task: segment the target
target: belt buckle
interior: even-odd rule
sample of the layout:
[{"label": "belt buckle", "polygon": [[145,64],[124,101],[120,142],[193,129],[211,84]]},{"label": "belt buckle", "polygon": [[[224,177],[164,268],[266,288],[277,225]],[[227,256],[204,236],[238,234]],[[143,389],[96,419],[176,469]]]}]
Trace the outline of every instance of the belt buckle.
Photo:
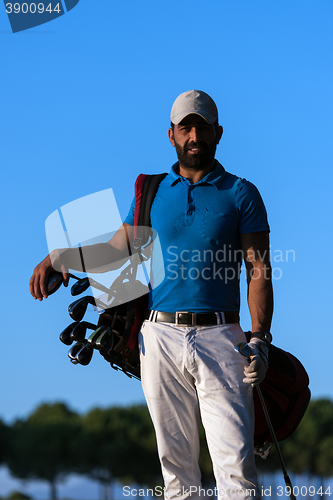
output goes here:
[{"label": "belt buckle", "polygon": [[217,320],[217,325],[222,325],[226,324],[226,322],[225,313],[221,311],[222,312],[215,312],[215,313]]},{"label": "belt buckle", "polygon": [[186,326],[196,326],[197,324],[197,313],[190,312],[186,311],[176,311],[175,316],[175,323],[176,325],[180,325],[180,324],[179,321],[179,314],[184,314],[191,315],[192,321],[191,323],[182,323],[181,325]]}]

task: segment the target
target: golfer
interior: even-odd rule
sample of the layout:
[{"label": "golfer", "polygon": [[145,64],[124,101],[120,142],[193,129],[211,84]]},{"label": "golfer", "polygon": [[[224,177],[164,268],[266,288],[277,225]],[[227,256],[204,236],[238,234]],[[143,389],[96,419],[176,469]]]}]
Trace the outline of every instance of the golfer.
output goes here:
[{"label": "golfer", "polygon": [[[246,180],[227,172],[215,158],[216,148],[222,137],[223,129],[219,123],[217,107],[211,97],[202,91],[192,90],[179,95],[172,106],[169,139],[177,154],[178,159],[160,185],[151,209],[151,222],[159,237],[164,257],[165,280],[150,293],[148,314],[139,334],[142,385],[156,433],[158,449],[165,486],[165,499],[202,498],[199,464],[199,427],[202,420],[213,466],[219,500],[235,498],[260,498],[255,465],[253,440],[254,428],[253,387],[264,379],[267,368],[273,300],[269,254],[269,227],[265,208],[257,188]],[[240,270],[244,260],[247,273],[248,303],[252,321],[252,337],[250,342],[253,352],[250,364],[234,350],[234,345],[247,340],[239,324],[240,292],[239,287]],[[47,296],[46,277],[53,268],[51,256],[47,256],[36,268],[30,282],[31,295],[40,300]],[[127,248],[124,232],[120,231],[106,244],[116,260]],[[124,224],[130,236],[134,223],[134,200]],[[68,259],[67,267],[80,270],[79,266]],[[63,267],[64,277],[68,281],[67,269]]]}]

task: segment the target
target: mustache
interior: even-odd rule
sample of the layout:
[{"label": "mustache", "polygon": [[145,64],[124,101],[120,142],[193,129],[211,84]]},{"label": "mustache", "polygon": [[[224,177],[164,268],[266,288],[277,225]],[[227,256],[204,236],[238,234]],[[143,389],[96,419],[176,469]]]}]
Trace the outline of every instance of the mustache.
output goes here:
[{"label": "mustache", "polygon": [[199,141],[197,142],[192,142],[187,144],[184,148],[185,152],[192,148],[197,147],[199,147],[203,149],[204,150],[208,149],[208,147],[206,143]]}]

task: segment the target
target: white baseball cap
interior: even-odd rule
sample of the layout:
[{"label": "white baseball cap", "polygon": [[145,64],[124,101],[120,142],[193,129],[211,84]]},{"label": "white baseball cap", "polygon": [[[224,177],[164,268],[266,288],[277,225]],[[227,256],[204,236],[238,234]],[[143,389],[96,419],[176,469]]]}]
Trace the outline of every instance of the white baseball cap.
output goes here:
[{"label": "white baseball cap", "polygon": [[187,116],[191,114],[198,114],[210,124],[215,123],[218,119],[218,111],[215,103],[211,97],[203,91],[197,90],[190,90],[179,95],[174,102],[171,111],[171,122],[174,124],[178,124]]}]

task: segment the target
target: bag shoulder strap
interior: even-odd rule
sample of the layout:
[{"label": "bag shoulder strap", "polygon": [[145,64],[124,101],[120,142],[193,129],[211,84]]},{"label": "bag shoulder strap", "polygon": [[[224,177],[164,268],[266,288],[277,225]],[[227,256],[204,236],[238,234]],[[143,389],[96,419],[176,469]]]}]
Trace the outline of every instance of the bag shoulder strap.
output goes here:
[{"label": "bag shoulder strap", "polygon": [[[151,227],[151,220],[150,216],[151,208],[159,186],[162,180],[166,177],[167,173],[153,175],[141,174],[138,177],[135,184],[135,202],[134,225],[134,242],[138,237],[138,226]],[[141,242],[137,242],[140,246]]]},{"label": "bag shoulder strap", "polygon": [[139,209],[138,225],[143,226],[151,226],[151,219],[150,217],[151,207],[157,192],[159,186],[162,180],[166,177],[167,173],[161,173],[163,174],[150,175],[146,175],[142,191],[141,201]]},{"label": "bag shoulder strap", "polygon": [[[137,179],[135,185],[135,207],[133,237],[134,235],[133,246],[134,249],[139,250],[142,243],[145,243],[146,232],[142,229],[145,227],[151,227],[150,213],[151,207],[160,183],[165,177],[167,173],[152,175],[140,174]],[[126,357],[132,353],[137,345],[138,331],[144,319],[148,301],[146,295],[131,301],[127,304],[126,324],[125,331],[122,341],[121,348],[124,346],[122,353]]]}]

